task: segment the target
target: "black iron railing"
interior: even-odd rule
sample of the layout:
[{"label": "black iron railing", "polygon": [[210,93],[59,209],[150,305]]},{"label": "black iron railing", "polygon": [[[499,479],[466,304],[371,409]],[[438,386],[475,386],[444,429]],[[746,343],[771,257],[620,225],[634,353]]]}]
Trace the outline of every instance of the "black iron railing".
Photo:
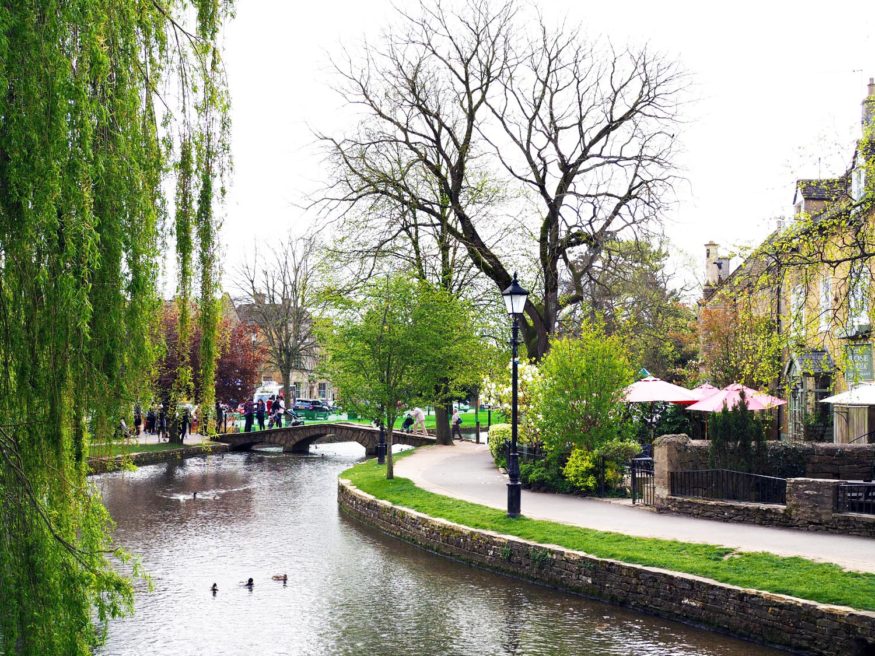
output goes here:
[{"label": "black iron railing", "polygon": [[858,513],[875,515],[875,483],[842,483],[837,486],[836,509],[838,513]]},{"label": "black iron railing", "polygon": [[672,496],[693,497],[720,500],[748,502],[767,504],[786,504],[786,479],[752,474],[724,469],[670,472],[670,487]]},{"label": "black iron railing", "polygon": [[[521,461],[536,461],[544,459],[546,457],[546,453],[541,443],[527,444],[529,443],[523,444],[518,443],[517,448],[517,452]],[[509,455],[510,449],[510,440],[505,440],[505,453]]]},{"label": "black iron railing", "polygon": [[654,491],[654,463],[652,458],[648,457],[640,457],[632,460],[630,464],[631,490],[633,505],[640,501],[645,505],[653,505]]}]

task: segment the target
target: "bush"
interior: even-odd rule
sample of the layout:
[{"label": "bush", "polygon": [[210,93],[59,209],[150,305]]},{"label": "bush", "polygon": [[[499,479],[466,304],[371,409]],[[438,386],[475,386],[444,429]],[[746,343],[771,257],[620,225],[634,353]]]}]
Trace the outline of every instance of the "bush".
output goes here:
[{"label": "bush", "polygon": [[612,440],[596,450],[589,450],[577,447],[572,452],[562,471],[569,484],[581,492],[593,492],[599,490],[599,477],[604,476],[604,488],[606,492],[616,491],[622,486],[624,475],[624,467],[627,462],[640,453],[641,447],[636,442],[628,440]]},{"label": "bush", "polygon": [[509,441],[511,437],[512,428],[510,424],[505,423],[503,424],[494,424],[489,428],[488,437],[488,445],[495,464],[499,467],[506,467],[506,452],[504,447],[505,441]]},{"label": "bush", "polygon": [[559,461],[553,458],[549,458],[533,462],[521,462],[520,467],[520,477],[523,487],[537,491],[541,491],[561,493],[571,493],[575,490],[563,475]]}]

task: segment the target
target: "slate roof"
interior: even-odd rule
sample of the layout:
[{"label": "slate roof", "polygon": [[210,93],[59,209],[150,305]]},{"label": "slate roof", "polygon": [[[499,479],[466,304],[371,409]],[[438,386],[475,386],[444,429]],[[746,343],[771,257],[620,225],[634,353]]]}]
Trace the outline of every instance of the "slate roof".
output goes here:
[{"label": "slate roof", "polygon": [[845,192],[847,188],[847,180],[844,176],[840,178],[797,180],[797,194],[801,195],[805,200],[814,200],[831,201],[840,198]]}]

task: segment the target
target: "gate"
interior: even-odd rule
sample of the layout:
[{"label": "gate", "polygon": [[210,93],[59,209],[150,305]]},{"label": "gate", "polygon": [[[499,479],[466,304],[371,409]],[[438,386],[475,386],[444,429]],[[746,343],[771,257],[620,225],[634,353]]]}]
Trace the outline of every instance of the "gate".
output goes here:
[{"label": "gate", "polygon": [[631,461],[630,467],[631,479],[631,491],[633,504],[640,502],[646,505],[653,505],[654,501],[654,466],[652,458],[636,458]]}]

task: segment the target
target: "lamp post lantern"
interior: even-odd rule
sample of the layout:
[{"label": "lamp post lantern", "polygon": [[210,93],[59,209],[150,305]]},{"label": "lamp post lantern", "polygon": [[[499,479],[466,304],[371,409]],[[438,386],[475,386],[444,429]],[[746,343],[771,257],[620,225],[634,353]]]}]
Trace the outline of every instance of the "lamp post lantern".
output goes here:
[{"label": "lamp post lantern", "polygon": [[511,284],[502,293],[508,314],[512,317],[512,336],[510,342],[512,350],[512,396],[511,439],[510,452],[508,456],[507,511],[509,517],[516,517],[520,515],[521,499],[521,492],[519,463],[517,450],[518,432],[518,349],[519,317],[523,312],[528,294],[528,292],[519,285],[515,271]]}]

